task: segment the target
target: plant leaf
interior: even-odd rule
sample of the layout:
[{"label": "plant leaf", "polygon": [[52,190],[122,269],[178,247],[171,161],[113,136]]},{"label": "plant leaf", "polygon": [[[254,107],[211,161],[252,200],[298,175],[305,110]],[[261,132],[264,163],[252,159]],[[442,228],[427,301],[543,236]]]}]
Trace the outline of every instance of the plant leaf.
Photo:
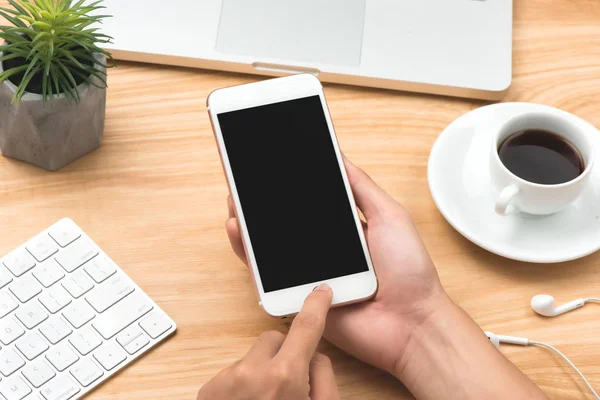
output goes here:
[{"label": "plant leaf", "polygon": [[25,73],[24,78],[28,75],[29,75],[32,70],[35,69],[39,69],[39,67],[37,64],[40,58],[39,54],[36,54],[30,62],[29,61],[28,67]]},{"label": "plant leaf", "polygon": [[43,100],[47,100],[45,99],[49,96],[48,89],[48,77],[46,72],[44,72],[42,78],[42,92]]},{"label": "plant leaf", "polygon": [[6,70],[0,74],[0,82],[2,82],[6,80],[11,76],[25,71],[28,67],[27,65],[23,65],[23,66],[12,68],[8,70]]},{"label": "plant leaf", "polygon": [[100,85],[97,84],[91,77],[91,75],[87,75],[87,76],[83,73],[79,71],[74,70],[73,72],[87,83],[97,88],[101,89],[105,89],[107,86],[104,82],[104,86]]},{"label": "plant leaf", "polygon": [[59,83],[59,85],[61,89],[61,93],[64,93],[68,100],[72,103],[77,101],[76,97],[73,94],[74,87],[71,85],[68,79],[63,73],[61,69],[57,68],[56,73],[57,79]]},{"label": "plant leaf", "polygon": [[[18,104],[19,103],[23,96],[29,83],[33,77],[38,72],[40,68],[38,67],[33,67],[35,68],[28,69],[25,74],[19,85],[17,90],[13,96],[13,101],[15,101],[15,99]],[[32,66],[31,64],[30,67]]]},{"label": "plant leaf", "polygon": [[26,58],[27,59],[29,60],[31,57],[35,55],[39,57],[40,55],[39,49],[40,50],[44,45],[45,47],[45,43],[41,41],[39,41],[30,51]]},{"label": "plant leaf", "polygon": [[20,27],[26,27],[26,25],[23,21],[16,17],[11,16],[5,12],[1,10],[0,11],[0,16],[4,17],[7,20],[14,25]]},{"label": "plant leaf", "polygon": [[[4,39],[9,43],[11,44],[18,43],[24,43],[29,41],[21,35],[16,32],[10,31],[6,31],[8,32],[4,32],[0,33],[0,37]],[[16,30],[19,29],[23,29],[21,28],[12,28]]]},{"label": "plant leaf", "polygon": [[0,57],[0,62],[1,62],[17,58],[21,57],[21,55],[13,53],[7,53],[9,54],[4,54],[1,56]]},{"label": "plant leaf", "polygon": [[41,27],[39,28],[44,29],[47,31],[51,31],[53,28],[51,24],[41,21],[35,21],[29,26],[36,27]]},{"label": "plant leaf", "polygon": [[[108,84],[105,77],[102,75],[106,75],[99,71],[95,70],[93,71],[91,71],[90,74],[96,78],[103,84],[103,88],[107,88],[108,86]],[[97,85],[96,85],[98,87],[102,87]]]},{"label": "plant leaf", "polygon": [[14,15],[16,17],[17,17],[21,14],[18,11],[11,9],[3,7],[0,7],[0,11],[1,10],[7,13]]},{"label": "plant leaf", "polygon": [[55,70],[55,68],[51,63],[50,66],[50,75],[54,84],[54,85],[56,92],[57,95],[60,94],[60,87],[58,82],[57,73]]},{"label": "plant leaf", "polygon": [[21,14],[25,16],[30,16],[30,15],[26,9],[19,4],[18,3],[17,1],[13,0],[8,0],[9,4],[14,8]]},{"label": "plant leaf", "polygon": [[74,97],[76,98],[76,102],[79,102],[79,94],[77,90],[76,91],[77,85],[77,84],[71,72],[61,61],[57,60],[56,61],[56,62],[62,73],[68,80],[72,89],[74,89],[75,96]]},{"label": "plant leaf", "polygon": [[27,1],[21,1],[21,5],[28,10],[31,16],[37,20],[41,19],[40,11],[41,11],[39,8],[32,4]]}]

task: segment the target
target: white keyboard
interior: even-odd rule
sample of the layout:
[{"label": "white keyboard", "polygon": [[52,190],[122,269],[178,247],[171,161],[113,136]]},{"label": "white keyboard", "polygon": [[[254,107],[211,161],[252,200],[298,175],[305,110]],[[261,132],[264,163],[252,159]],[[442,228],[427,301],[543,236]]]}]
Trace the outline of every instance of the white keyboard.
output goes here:
[{"label": "white keyboard", "polygon": [[0,400],[58,400],[79,399],[176,330],[176,325],[71,219],[62,219],[0,260]]}]

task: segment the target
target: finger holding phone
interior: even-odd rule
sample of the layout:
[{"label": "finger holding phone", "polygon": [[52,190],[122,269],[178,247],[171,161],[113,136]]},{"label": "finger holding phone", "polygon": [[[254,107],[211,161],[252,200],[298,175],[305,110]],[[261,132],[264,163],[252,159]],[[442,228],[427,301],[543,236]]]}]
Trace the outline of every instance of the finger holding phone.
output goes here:
[{"label": "finger holding phone", "polygon": [[[408,213],[392,197],[387,194],[365,173],[349,161],[345,159],[346,168],[357,203],[366,219],[365,231],[370,251],[380,282],[379,291],[371,301],[329,310],[324,337],[333,344],[357,358],[388,372],[401,380],[417,399],[424,400],[445,398],[526,399],[547,399],[542,391],[494,348],[477,324],[445,294],[433,264]],[[247,261],[234,207],[230,200],[226,229],[234,251],[243,261]]]}]

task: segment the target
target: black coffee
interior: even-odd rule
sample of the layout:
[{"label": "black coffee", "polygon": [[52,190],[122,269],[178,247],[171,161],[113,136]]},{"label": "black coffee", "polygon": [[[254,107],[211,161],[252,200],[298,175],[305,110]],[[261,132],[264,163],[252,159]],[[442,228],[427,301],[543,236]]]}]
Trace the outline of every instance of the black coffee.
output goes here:
[{"label": "black coffee", "polygon": [[498,154],[503,164],[514,174],[523,179],[534,183],[550,185],[568,182],[576,178],[584,171],[585,167],[583,158],[577,149],[570,142],[558,135],[548,131],[538,130],[524,130],[513,134],[503,141],[498,148]]}]

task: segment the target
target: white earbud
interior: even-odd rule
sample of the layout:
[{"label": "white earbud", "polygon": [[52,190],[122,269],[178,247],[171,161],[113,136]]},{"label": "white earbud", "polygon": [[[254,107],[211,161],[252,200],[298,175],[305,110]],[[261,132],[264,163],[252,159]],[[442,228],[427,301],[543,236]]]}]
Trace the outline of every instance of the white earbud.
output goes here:
[{"label": "white earbud", "polygon": [[[584,306],[587,302],[600,302],[600,298],[582,298],[569,302],[555,308],[555,298],[549,295],[544,294],[534,296],[531,300],[531,307],[537,313],[543,316],[550,317],[554,317]],[[594,389],[582,373],[564,354],[554,347],[548,344],[525,338],[519,337],[499,335],[489,332],[485,332],[491,343],[498,349],[501,343],[525,346],[533,345],[546,348],[553,351],[557,354],[574,369],[594,395],[596,399],[600,400],[600,396]]]},{"label": "white earbud", "polygon": [[584,306],[586,302],[594,300],[595,299],[585,299],[581,298],[564,304],[557,307],[555,307],[555,298],[546,294],[534,296],[531,300],[531,306],[534,311],[539,314],[546,317],[554,317]]}]

